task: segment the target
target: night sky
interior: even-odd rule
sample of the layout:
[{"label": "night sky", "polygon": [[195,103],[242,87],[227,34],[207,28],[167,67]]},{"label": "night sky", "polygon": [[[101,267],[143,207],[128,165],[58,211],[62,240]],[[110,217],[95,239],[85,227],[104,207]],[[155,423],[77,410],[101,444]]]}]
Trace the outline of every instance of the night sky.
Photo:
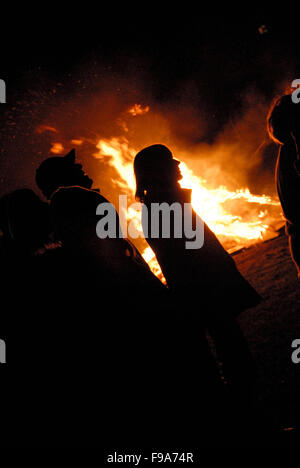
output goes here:
[{"label": "night sky", "polygon": [[[230,139],[237,133],[236,123],[255,108],[259,115],[263,114],[276,94],[282,92],[285,86],[300,75],[300,42],[298,22],[294,15],[275,18],[263,13],[236,16],[222,15],[204,15],[190,10],[162,13],[149,4],[132,11],[113,6],[109,9],[73,5],[75,10],[62,13],[60,6],[52,4],[18,10],[18,14],[8,13],[7,26],[1,29],[1,78],[7,82],[7,104],[0,106],[1,159],[0,164],[1,194],[24,185],[32,186],[35,168],[43,158],[49,156],[49,141],[36,133],[36,128],[41,124],[58,122],[71,139],[83,133],[84,122],[92,135],[97,132],[95,120],[104,136],[110,137],[115,133],[111,121],[117,118],[123,108],[136,100],[145,105],[150,104],[168,117],[176,146],[189,148],[204,143],[211,145],[231,126]],[[274,148],[266,145],[260,155],[260,162],[247,171],[248,183],[253,191],[272,190],[272,169],[274,165]],[[259,121],[259,138],[253,144],[253,150],[265,140],[264,114]],[[257,133],[252,117],[248,125],[250,133]]]}]

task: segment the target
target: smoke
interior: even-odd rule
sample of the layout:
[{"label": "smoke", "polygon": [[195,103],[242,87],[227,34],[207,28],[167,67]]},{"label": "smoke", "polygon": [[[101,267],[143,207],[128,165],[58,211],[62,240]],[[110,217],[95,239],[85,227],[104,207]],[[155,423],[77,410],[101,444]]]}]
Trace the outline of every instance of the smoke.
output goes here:
[{"label": "smoke", "polygon": [[[110,184],[115,175],[113,169],[102,160],[96,160],[92,157],[99,139],[126,138],[130,147],[138,151],[145,146],[156,143],[166,144],[173,152],[175,157],[186,162],[193,171],[207,181],[208,187],[214,188],[223,185],[234,190],[248,186],[252,192],[259,194],[266,192],[270,195],[274,194],[273,172],[276,148],[268,152],[268,140],[266,136],[265,121],[270,101],[254,88],[245,91],[241,94],[234,112],[228,112],[228,108],[221,100],[213,111],[205,95],[200,93],[197,81],[189,79],[183,82],[162,99],[156,93],[153,77],[144,70],[128,69],[119,73],[96,63],[84,63],[72,74],[61,80],[53,80],[39,72],[27,90],[13,99],[14,105],[8,106],[4,125],[1,130],[2,147],[1,170],[1,193],[25,186],[36,189],[34,180],[35,170],[43,159],[53,154],[66,153],[73,147],[78,148],[78,158],[107,196],[115,196],[115,188]],[[129,112],[137,104],[142,112]]]}]

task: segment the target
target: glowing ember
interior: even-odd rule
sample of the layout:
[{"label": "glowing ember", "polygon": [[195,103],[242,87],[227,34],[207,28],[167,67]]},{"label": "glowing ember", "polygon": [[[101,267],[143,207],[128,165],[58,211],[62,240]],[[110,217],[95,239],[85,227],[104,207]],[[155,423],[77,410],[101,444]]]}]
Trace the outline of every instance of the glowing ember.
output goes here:
[{"label": "glowing ember", "polygon": [[64,148],[62,144],[60,143],[54,142],[56,143],[52,143],[52,148],[51,146],[50,152],[54,154],[59,154],[59,155],[63,153],[64,152]]},{"label": "glowing ember", "polygon": [[83,140],[78,139],[75,139],[71,140],[72,145],[79,146],[81,146],[83,142]]},{"label": "glowing ember", "polygon": [[149,106],[145,106],[144,108],[139,104],[135,104],[133,107],[128,110],[129,111],[127,112],[133,116],[142,115],[146,113],[150,110]]},{"label": "glowing ember", "polygon": [[47,125],[41,125],[37,127],[36,130],[37,133],[41,134],[47,131],[55,133],[58,133],[58,130],[55,128],[51,126]]}]

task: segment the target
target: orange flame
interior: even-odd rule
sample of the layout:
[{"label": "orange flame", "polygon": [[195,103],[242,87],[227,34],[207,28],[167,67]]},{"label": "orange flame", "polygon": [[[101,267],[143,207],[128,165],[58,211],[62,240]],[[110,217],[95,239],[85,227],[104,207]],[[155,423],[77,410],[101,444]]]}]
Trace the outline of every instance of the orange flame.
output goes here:
[{"label": "orange flame", "polygon": [[[226,241],[232,241],[232,247],[227,249],[232,251],[257,241],[275,236],[275,230],[267,221],[270,216],[268,210],[270,206],[278,208],[274,221],[280,222],[281,218],[279,207],[279,201],[266,195],[252,195],[247,187],[234,191],[229,191],[224,185],[214,189],[207,189],[207,181],[196,175],[183,161],[180,166],[183,177],[180,183],[181,187],[192,189],[192,204],[195,210],[216,234],[225,245]],[[133,169],[133,160],[137,151],[129,146],[128,140],[124,138],[113,138],[109,140],[100,139],[96,145],[99,152],[93,156],[101,159],[108,156],[108,162],[116,171],[119,177],[112,181],[128,193],[129,198],[134,198],[135,188],[135,181]],[[159,277],[163,276],[154,253],[145,241],[145,247],[142,254],[152,270]],[[243,212],[251,212],[250,220],[244,219],[242,215],[233,214],[226,207],[227,202],[242,204]],[[127,214],[128,221],[133,221],[141,232],[140,213],[130,208]],[[252,215],[251,205],[256,207]]]},{"label": "orange flame", "polygon": [[136,104],[128,110],[128,113],[132,115],[133,116],[142,115],[148,112],[149,112],[150,109],[149,106],[145,106],[144,109],[140,104]]},{"label": "orange flame", "polygon": [[[265,239],[271,238],[277,235],[276,229],[283,223],[279,200],[266,195],[253,195],[247,187],[242,187],[237,190],[233,191],[222,185],[216,188],[211,188],[209,182],[195,173],[187,162],[181,161],[180,168],[183,177],[180,183],[181,187],[192,189],[192,204],[195,210],[215,233],[227,250],[231,252]],[[128,196],[128,210],[125,214],[128,221],[133,223],[136,230],[142,234],[141,215],[138,210],[129,205],[134,202],[135,186],[135,179],[133,169],[133,161],[137,151],[129,144],[129,140],[124,137],[116,137],[109,139],[99,139],[95,144],[98,151],[93,156],[98,159],[103,159],[115,170],[116,176],[111,180],[120,190]],[[142,255],[152,270],[161,280],[165,281],[159,265],[153,252],[143,237],[138,242],[142,249]],[[135,104],[126,111],[133,117],[149,113],[149,106],[143,107],[139,104]],[[64,150],[63,144],[54,142],[50,151],[55,154],[61,154]],[[54,127],[42,126],[39,131],[47,131],[58,132]],[[84,141],[78,138],[71,141],[72,145],[80,146]],[[121,126],[126,134],[130,134],[126,122],[122,121]],[[212,172],[208,166],[206,173],[210,180]],[[218,161],[218,151],[214,155]]]},{"label": "orange flame", "polygon": [[241,200],[245,203],[254,203],[266,206],[280,206],[279,201],[275,200],[268,196],[264,195],[259,196],[251,194],[248,188],[240,189],[234,192],[228,190],[223,186],[213,189],[208,190],[205,186],[206,181],[197,176],[187,167],[185,163],[181,163],[180,168],[183,178],[180,182],[181,187],[192,189],[192,205],[195,210],[205,221],[215,233],[215,234],[235,239],[236,243],[247,245],[249,241],[262,239],[270,227],[262,221],[266,213],[261,211],[257,214],[257,218],[250,221],[244,221],[240,215],[233,215],[226,211],[224,207],[224,203],[229,200]]},{"label": "orange flame", "polygon": [[53,142],[55,143],[52,143],[52,148],[51,146],[50,152],[54,154],[62,154],[64,152],[64,148],[62,144],[57,142]]}]

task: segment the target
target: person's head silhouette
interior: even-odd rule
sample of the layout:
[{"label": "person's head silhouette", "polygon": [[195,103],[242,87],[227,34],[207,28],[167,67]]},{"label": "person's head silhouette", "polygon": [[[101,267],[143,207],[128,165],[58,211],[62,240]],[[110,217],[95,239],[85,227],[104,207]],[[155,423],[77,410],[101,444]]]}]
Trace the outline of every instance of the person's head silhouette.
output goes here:
[{"label": "person's head silhouette", "polygon": [[300,105],[293,102],[291,94],[286,94],[275,99],[270,108],[267,118],[267,128],[270,138],[275,142],[282,145],[291,141],[292,138],[300,141]]},{"label": "person's head silhouette", "polygon": [[65,157],[51,157],[43,161],[36,171],[36,183],[45,196],[50,199],[52,194],[60,187],[65,186],[80,186],[89,189],[92,187],[93,181],[83,172],[81,164],[76,163],[75,158],[75,151],[73,148]]},{"label": "person's head silhouette", "polygon": [[152,190],[158,190],[162,188],[169,188],[174,186],[178,186],[178,182],[182,177],[179,167],[180,161],[174,159],[171,151],[165,146],[160,144],[156,144],[145,148],[138,153],[137,154],[134,161],[134,169],[136,180],[136,198],[141,201],[143,201],[147,193]]}]

